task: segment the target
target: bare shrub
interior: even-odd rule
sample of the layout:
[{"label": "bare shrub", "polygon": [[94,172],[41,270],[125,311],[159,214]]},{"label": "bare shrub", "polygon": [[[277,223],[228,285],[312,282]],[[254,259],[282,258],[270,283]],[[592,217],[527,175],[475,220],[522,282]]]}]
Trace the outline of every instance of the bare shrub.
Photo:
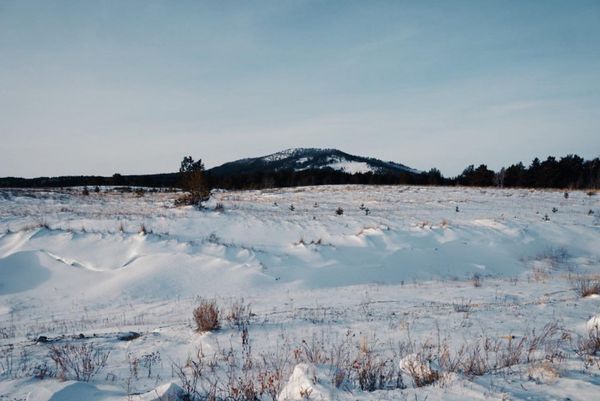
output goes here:
[{"label": "bare shrub", "polygon": [[201,379],[205,376],[204,374],[206,367],[205,358],[201,350],[197,352],[196,359],[188,358],[188,359],[185,365],[173,364],[173,371],[180,381],[182,385],[183,393],[183,399],[188,400],[203,399],[205,392],[201,385]]},{"label": "bare shrub", "polygon": [[483,348],[479,342],[474,343],[472,346],[464,345],[460,348],[454,363],[448,364],[449,371],[462,372],[466,377],[480,376],[490,371],[490,361],[487,353],[489,342],[484,342]]},{"label": "bare shrub", "polygon": [[325,342],[324,338],[318,338],[314,333],[309,342],[303,339],[300,346],[294,350],[294,355],[296,360],[306,362],[313,364],[326,364],[328,361],[328,353],[326,349]]},{"label": "bare shrub", "polygon": [[151,378],[152,374],[152,367],[161,361],[160,351],[155,351],[150,353],[142,355],[140,359],[141,361],[142,366],[146,368],[147,370],[147,378]]},{"label": "bare shrub", "polygon": [[216,330],[220,328],[220,323],[219,316],[220,312],[215,300],[201,300],[200,305],[195,308],[193,312],[193,316],[197,327],[195,331],[201,332],[212,331]]},{"label": "bare shrub", "polygon": [[7,346],[0,348],[0,375],[8,377],[12,377],[15,357],[14,354],[14,345],[12,344],[7,345]]},{"label": "bare shrub", "polygon": [[455,312],[460,313],[469,313],[472,309],[472,304],[470,300],[468,300],[468,301],[463,298],[461,298],[461,299],[453,303],[453,308]]},{"label": "bare shrub", "polygon": [[75,344],[67,343],[60,345],[54,345],[50,346],[50,358],[55,362],[58,372],[59,378],[66,380],[71,379],[79,381],[89,381],[105,367],[110,351],[96,348],[93,343],[89,343]]},{"label": "bare shrub", "polygon": [[396,369],[396,365],[392,359],[384,358],[377,353],[370,350],[361,350],[359,354],[354,362],[353,367],[354,372],[358,385],[361,390],[370,392],[383,389],[388,389],[405,388],[400,371]]},{"label": "bare shrub", "polygon": [[250,304],[245,303],[243,298],[232,301],[225,319],[231,327],[235,327],[241,329],[249,325],[250,318],[252,313]]},{"label": "bare shrub", "polygon": [[344,214],[344,210],[340,207],[339,206],[336,210],[336,215],[342,215]]},{"label": "bare shrub", "polygon": [[224,207],[223,203],[219,202],[215,204],[214,211],[219,212],[224,212]]},{"label": "bare shrub", "polygon": [[472,276],[471,281],[473,285],[473,286],[477,288],[482,286],[483,279],[481,275],[478,273],[474,273]]},{"label": "bare shrub", "polygon": [[500,347],[496,357],[496,368],[505,368],[520,364],[525,350],[526,345],[527,337],[523,336],[520,339],[512,335],[506,336],[506,343],[504,346]]},{"label": "bare shrub", "polygon": [[600,295],[600,279],[587,276],[577,276],[573,281],[574,286],[577,294],[582,297],[586,297],[592,295]]}]

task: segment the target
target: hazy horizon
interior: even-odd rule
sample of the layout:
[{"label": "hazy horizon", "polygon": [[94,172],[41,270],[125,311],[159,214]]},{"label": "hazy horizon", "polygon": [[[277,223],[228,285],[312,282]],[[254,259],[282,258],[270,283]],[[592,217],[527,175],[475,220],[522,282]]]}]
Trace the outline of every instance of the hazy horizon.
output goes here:
[{"label": "hazy horizon", "polygon": [[185,154],[202,159],[208,168],[241,158],[261,156],[294,147],[336,148],[348,153],[394,161],[423,171],[436,166],[446,176],[458,175],[468,164],[486,164],[493,170],[521,161],[528,165],[534,157],[577,155],[589,159],[600,155],[600,1],[544,2],[503,1],[401,2],[271,1],[247,2],[129,1],[84,2],[2,1],[0,5],[0,128],[0,176],[122,175],[173,172]]}]

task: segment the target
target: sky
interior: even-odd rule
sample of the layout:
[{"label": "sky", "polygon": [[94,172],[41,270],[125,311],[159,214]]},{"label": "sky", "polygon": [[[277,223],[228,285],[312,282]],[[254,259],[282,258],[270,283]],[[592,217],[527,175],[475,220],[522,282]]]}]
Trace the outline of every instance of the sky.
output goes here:
[{"label": "sky", "polygon": [[600,156],[600,1],[507,0],[437,1],[205,1],[59,1],[0,0],[0,176],[25,176],[141,174],[176,171],[184,155],[203,160],[207,168],[240,158],[265,155],[293,147],[324,147],[398,162],[424,171],[436,166],[446,176],[458,175],[467,165],[484,163],[494,170],[522,160],[527,166],[534,157],[561,156],[574,153],[588,159]]}]

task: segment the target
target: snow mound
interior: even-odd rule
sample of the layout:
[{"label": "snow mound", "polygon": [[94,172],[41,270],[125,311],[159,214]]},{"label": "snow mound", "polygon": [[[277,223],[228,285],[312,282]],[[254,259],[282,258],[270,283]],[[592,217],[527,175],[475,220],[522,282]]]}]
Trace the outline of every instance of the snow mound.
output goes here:
[{"label": "snow mound", "polygon": [[34,289],[49,279],[51,275],[47,268],[41,265],[39,257],[35,251],[24,251],[15,253],[5,258],[0,258],[0,275],[2,279],[0,282],[0,295],[11,294]]},{"label": "snow mound", "polygon": [[431,380],[437,376],[437,374],[429,362],[425,360],[417,354],[409,354],[400,360],[399,365],[400,370],[404,373],[410,377],[416,382],[427,382]]},{"label": "snow mound", "polygon": [[558,371],[554,368],[550,362],[545,362],[540,364],[536,364],[532,366],[528,369],[528,378],[533,381],[539,384],[551,383],[555,383],[559,379],[559,375]]},{"label": "snow mound", "polygon": [[139,401],[179,401],[183,400],[184,391],[181,387],[174,383],[167,383],[156,388],[148,392],[143,394],[139,396]]},{"label": "snow mound", "polygon": [[600,333],[600,314],[598,314],[589,319],[587,323],[586,327],[588,331],[599,331]]},{"label": "snow mound", "polygon": [[301,401],[309,399],[315,401],[322,401],[337,400],[341,399],[340,394],[336,394],[336,390],[329,375],[329,368],[324,366],[316,366],[309,364],[303,363],[295,366],[294,370],[287,383],[278,396],[278,401],[292,401],[296,400]]}]

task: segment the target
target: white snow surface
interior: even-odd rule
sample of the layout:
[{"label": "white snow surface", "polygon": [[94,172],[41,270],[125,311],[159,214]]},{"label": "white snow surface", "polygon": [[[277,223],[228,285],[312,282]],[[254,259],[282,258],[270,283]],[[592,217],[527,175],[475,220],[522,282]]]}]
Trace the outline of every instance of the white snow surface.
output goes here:
[{"label": "white snow surface", "polygon": [[374,170],[367,162],[363,162],[349,161],[344,159],[338,161],[332,162],[326,166],[333,169],[345,172],[350,174],[361,173],[374,172]]},{"label": "white snow surface", "polygon": [[[573,289],[572,276],[600,274],[600,197],[573,190],[566,199],[561,191],[395,186],[324,186],[253,191],[215,191],[205,210],[173,207],[177,193],[147,193],[142,197],[110,190],[82,197],[81,190],[0,190],[0,400],[150,400],[176,397],[182,384],[172,370],[201,351],[206,357],[241,347],[239,330],[226,324],[217,332],[196,334],[191,315],[200,298],[215,299],[224,311],[241,298],[253,307],[248,329],[254,356],[284,353],[289,361],[276,398],[280,401],[302,399],[299,390],[311,385],[310,400],[510,400],[593,400],[600,394],[600,362],[586,363],[573,349],[600,320],[600,298],[580,298]],[[316,342],[331,345],[352,337],[362,350],[364,340],[377,349],[398,349],[399,342],[437,343],[442,336],[452,347],[483,339],[521,338],[533,329],[539,331],[550,322],[556,322],[572,342],[562,348],[563,357],[551,364],[524,364],[474,377],[460,373],[445,376],[433,385],[418,388],[405,376],[406,388],[365,391],[345,382],[339,389],[331,383],[332,362],[326,358],[313,363],[293,358]],[[35,366],[45,363],[52,368],[48,346],[76,340],[81,333],[83,341],[111,351],[106,368],[89,382],[61,381],[54,377],[34,378]],[[161,355],[150,374],[140,365],[138,377],[126,386],[131,369],[127,356],[143,358],[154,353]],[[402,372],[414,351],[406,350],[393,365]],[[142,334],[132,341],[118,341],[118,335],[131,331]],[[480,276],[483,285],[474,288],[471,277]],[[41,335],[52,340],[50,344],[35,341]],[[212,211],[217,202],[225,205],[222,212]]]}]

